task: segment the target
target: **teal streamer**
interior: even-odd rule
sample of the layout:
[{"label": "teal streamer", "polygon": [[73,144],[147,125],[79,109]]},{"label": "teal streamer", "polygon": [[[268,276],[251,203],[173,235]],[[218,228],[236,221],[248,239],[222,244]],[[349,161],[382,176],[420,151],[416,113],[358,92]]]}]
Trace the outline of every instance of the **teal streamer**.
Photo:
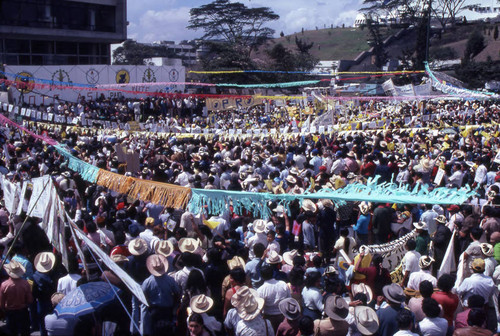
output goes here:
[{"label": "teal streamer", "polygon": [[409,190],[408,186],[403,186],[392,183],[385,183],[377,184],[377,178],[367,180],[367,185],[358,183],[348,185],[341,189],[333,190],[328,188],[324,188],[316,192],[306,192],[300,195],[290,194],[276,194],[218,190],[192,189],[192,197],[188,206],[191,212],[199,213],[206,208],[210,214],[221,214],[232,206],[235,213],[242,215],[245,210],[251,212],[254,217],[267,219],[272,215],[267,203],[276,202],[282,205],[289,211],[289,206],[292,201],[297,200],[301,202],[305,199],[329,199],[339,206],[347,201],[364,201],[376,203],[421,204],[439,204],[444,205],[461,204],[477,193],[468,186],[460,189],[455,189],[440,187],[432,190],[424,186],[417,185],[413,190]]},{"label": "teal streamer", "polygon": [[66,150],[60,145],[55,145],[56,150],[62,155],[63,155],[68,162],[68,168],[74,171],[79,173],[82,178],[86,181],[93,183],[95,183],[97,179],[97,175],[99,170],[99,168],[88,163],[75,157]]},{"label": "teal streamer", "polygon": [[226,87],[249,88],[280,88],[295,87],[309,85],[313,85],[317,84],[321,81],[319,80],[311,80],[307,81],[303,81],[289,82],[280,83],[258,84],[234,84],[226,83],[216,84],[216,86],[221,87]]}]

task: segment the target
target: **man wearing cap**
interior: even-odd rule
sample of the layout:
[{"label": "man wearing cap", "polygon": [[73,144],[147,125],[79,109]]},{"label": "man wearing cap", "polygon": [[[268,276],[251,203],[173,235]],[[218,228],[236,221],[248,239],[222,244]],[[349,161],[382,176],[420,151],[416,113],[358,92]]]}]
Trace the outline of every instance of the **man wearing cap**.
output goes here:
[{"label": "man wearing cap", "polygon": [[[377,311],[377,315],[379,320],[379,327],[378,331],[376,335],[381,336],[391,336],[395,334],[398,330],[398,325],[397,318],[401,310],[405,309],[404,304],[406,298],[403,289],[397,284],[393,283],[383,287],[383,293],[384,297],[388,304],[385,308],[381,308]],[[410,312],[414,321],[415,317],[414,314]]]},{"label": "man wearing cap", "polygon": [[9,277],[7,280],[3,281],[0,287],[0,309],[5,311],[7,328],[11,335],[29,335],[30,323],[30,319],[28,310],[28,306],[33,302],[33,299],[31,287],[27,280],[23,279],[25,269],[22,264],[14,260],[3,266]]},{"label": "man wearing cap", "polygon": [[327,319],[318,319],[314,321],[314,325],[315,335],[320,336],[344,336],[348,334],[349,324],[344,320],[348,315],[349,311],[349,307],[347,303],[341,296],[335,295],[330,295],[326,300],[324,307],[324,311],[327,316]]},{"label": "man wearing cap", "polygon": [[467,306],[467,301],[470,296],[475,294],[479,295],[483,297],[486,303],[490,301],[495,289],[495,285],[491,277],[484,275],[485,265],[485,261],[481,258],[477,258],[473,260],[471,265],[472,275],[467,278],[465,278],[458,288],[457,293],[461,298],[463,306]]},{"label": "man wearing cap", "polygon": [[[449,213],[449,220],[447,224],[448,229],[449,229],[452,233],[455,228],[460,228],[465,218],[461,211],[460,206],[456,205],[452,205],[446,209]],[[446,219],[444,223],[446,224]]]},{"label": "man wearing cap", "polygon": [[146,261],[146,267],[151,275],[142,283],[141,287],[150,306],[141,305],[141,334],[146,335],[156,335],[162,333],[175,333],[175,310],[180,300],[181,290],[173,278],[166,274],[168,269],[168,260],[162,255],[155,254],[148,257]]}]

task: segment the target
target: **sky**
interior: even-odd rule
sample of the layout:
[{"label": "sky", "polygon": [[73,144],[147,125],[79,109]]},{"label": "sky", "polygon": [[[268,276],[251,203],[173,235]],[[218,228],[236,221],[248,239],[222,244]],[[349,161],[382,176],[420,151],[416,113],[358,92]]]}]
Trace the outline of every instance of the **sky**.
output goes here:
[{"label": "sky", "polygon": [[[189,19],[189,9],[212,2],[208,0],[127,0],[128,38],[141,42],[151,42],[165,40],[180,42],[182,40],[188,40],[202,37],[202,31],[186,30]],[[269,7],[280,16],[278,20],[268,25],[276,31],[276,37],[282,30],[286,35],[301,31],[302,28],[309,30],[331,26],[352,25],[363,0],[238,0],[249,7]]]}]

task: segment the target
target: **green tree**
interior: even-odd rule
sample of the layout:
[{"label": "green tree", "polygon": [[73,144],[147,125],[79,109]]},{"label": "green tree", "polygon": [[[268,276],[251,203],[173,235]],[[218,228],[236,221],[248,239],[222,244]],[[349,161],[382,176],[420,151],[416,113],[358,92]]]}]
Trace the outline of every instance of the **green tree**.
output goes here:
[{"label": "green tree", "polygon": [[483,35],[480,31],[476,30],[475,30],[469,38],[467,42],[463,61],[466,62],[470,61],[477,55],[486,47],[485,40]]},{"label": "green tree", "polygon": [[122,65],[146,65],[146,59],[153,57],[173,57],[182,58],[169,49],[164,45],[148,45],[140,43],[129,39],[124,42],[120,47],[116,48],[113,52],[113,64]]},{"label": "green tree", "polygon": [[383,37],[380,30],[380,25],[372,19],[371,15],[367,15],[366,20],[366,27],[368,28],[370,37],[368,42],[373,48],[372,54],[374,55],[375,59],[375,67],[380,68],[387,62],[388,56],[384,46]]},{"label": "green tree", "polygon": [[499,33],[498,25],[495,26],[493,37],[495,39],[493,40],[497,40]]},{"label": "green tree", "polygon": [[269,22],[279,19],[279,16],[273,12],[269,7],[263,7],[249,8],[243,4],[238,2],[231,2],[228,0],[216,0],[210,3],[190,10],[190,20],[187,29],[202,30],[204,33],[201,40],[219,40],[230,45],[239,52],[245,54],[249,57],[252,51],[274,35],[274,30],[265,26]]}]

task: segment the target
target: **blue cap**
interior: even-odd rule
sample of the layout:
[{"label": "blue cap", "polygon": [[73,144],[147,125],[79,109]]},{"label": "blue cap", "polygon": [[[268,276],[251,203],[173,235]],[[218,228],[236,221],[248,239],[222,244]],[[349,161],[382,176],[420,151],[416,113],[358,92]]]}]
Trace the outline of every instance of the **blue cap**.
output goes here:
[{"label": "blue cap", "polygon": [[318,154],[319,152],[319,150],[315,148],[315,149],[312,150],[312,154]]}]

